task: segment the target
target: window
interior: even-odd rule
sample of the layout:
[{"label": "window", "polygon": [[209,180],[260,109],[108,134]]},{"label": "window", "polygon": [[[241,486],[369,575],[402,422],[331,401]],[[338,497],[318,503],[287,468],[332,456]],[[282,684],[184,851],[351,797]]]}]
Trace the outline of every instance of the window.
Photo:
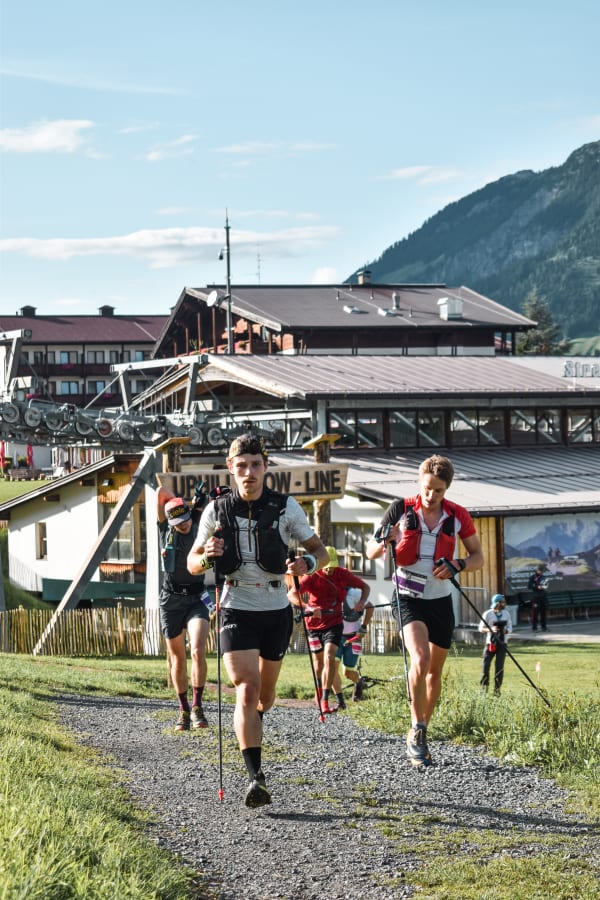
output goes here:
[{"label": "window", "polygon": [[452,413],[451,420],[452,445],[457,447],[462,446],[472,446],[478,444],[478,415],[477,410],[457,410]]},{"label": "window", "polygon": [[373,535],[373,527],[369,525],[362,525],[354,523],[347,524],[332,524],[333,544],[337,551],[340,565],[344,566],[360,577],[375,577],[375,562],[367,559],[365,550],[367,541]]},{"label": "window", "polygon": [[61,381],[59,384],[59,395],[74,395],[79,394],[79,382],[75,380],[71,381]]},{"label": "window", "polygon": [[332,434],[336,434],[340,436],[336,443],[336,447],[356,447],[356,418],[353,412],[344,410],[338,412],[334,411],[330,411],[328,419],[328,431]]},{"label": "window", "polygon": [[[120,562],[134,562],[134,516],[131,510],[119,531],[116,537],[111,544],[105,556],[105,561]],[[101,505],[103,521],[103,526],[106,524],[115,506],[109,503],[105,503]]]},{"label": "window", "polygon": [[109,360],[111,364],[115,364],[119,363],[119,358],[120,356],[119,351],[115,350],[110,350],[109,353]]},{"label": "window", "polygon": [[106,384],[106,380],[93,380],[88,382],[88,393],[93,393],[91,394],[97,395],[103,392],[105,388]]},{"label": "window", "polygon": [[420,410],[418,420],[418,445],[421,447],[437,447],[441,446],[445,443],[444,426],[444,413],[440,410]]},{"label": "window", "polygon": [[98,363],[103,364],[105,361],[105,354],[104,350],[87,350],[87,363]]},{"label": "window", "polygon": [[36,559],[47,559],[47,537],[46,522],[37,522],[35,526],[36,555]]},{"label": "window", "polygon": [[143,361],[149,358],[149,351],[139,350],[134,350],[134,361]]},{"label": "window", "polygon": [[398,410],[390,412],[389,419],[390,447],[415,447],[417,442],[416,412],[412,410]]},{"label": "window", "polygon": [[44,365],[45,361],[45,355],[43,351],[33,351],[33,362],[34,366],[40,366]]},{"label": "window", "polygon": [[479,443],[482,445],[506,445],[505,424],[505,416],[504,411],[498,410],[496,411],[479,411]]},{"label": "window", "polygon": [[359,414],[357,422],[357,431],[358,447],[363,448],[383,447],[383,418],[381,412],[373,412],[373,414]]},{"label": "window", "polygon": [[560,411],[551,409],[532,410],[528,409],[516,409],[511,411],[510,422],[510,433],[512,445],[554,444],[561,442],[560,418]]},{"label": "window", "polygon": [[577,410],[569,410],[568,415],[568,443],[593,442],[592,413],[590,409]]},{"label": "window", "polygon": [[451,443],[453,447],[481,445],[500,445],[505,444],[504,429],[504,413],[500,411],[487,412],[483,410],[466,409],[464,410],[456,410],[452,413],[450,422],[451,432]]},{"label": "window", "polygon": [[59,363],[62,365],[74,365],[78,363],[78,355],[77,351],[59,351]]}]

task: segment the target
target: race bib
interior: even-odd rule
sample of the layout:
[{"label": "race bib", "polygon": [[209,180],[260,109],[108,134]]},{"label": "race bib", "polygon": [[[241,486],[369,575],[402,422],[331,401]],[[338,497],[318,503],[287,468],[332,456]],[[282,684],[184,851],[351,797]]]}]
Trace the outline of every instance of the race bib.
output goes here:
[{"label": "race bib", "polygon": [[417,599],[422,598],[427,580],[427,576],[402,568],[397,571],[393,577],[396,585],[401,593]]}]

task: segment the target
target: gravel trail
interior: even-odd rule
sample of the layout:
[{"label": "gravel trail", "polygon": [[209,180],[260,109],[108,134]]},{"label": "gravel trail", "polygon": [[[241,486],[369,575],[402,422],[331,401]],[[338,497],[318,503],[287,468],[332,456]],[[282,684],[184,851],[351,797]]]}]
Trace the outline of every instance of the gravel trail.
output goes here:
[{"label": "gravel trail", "polygon": [[[600,834],[596,826],[564,810],[567,793],[529,768],[507,766],[473,748],[432,740],[430,744],[434,765],[422,773],[406,762],[404,736],[391,736],[361,727],[346,714],[335,714],[320,723],[315,707],[308,705],[276,705],[265,717],[263,764],[273,803],[259,810],[248,810],[242,803],[248,779],[232,733],[232,704],[223,707],[223,801],[219,802],[217,704],[204,702],[211,727],[193,733],[173,733],[176,711],[173,701],[62,695],[58,702],[60,720],[84,743],[107,753],[110,763],[124,772],[131,796],[154,815],[149,829],[151,838],[206,876],[206,892],[191,894],[225,900],[339,900],[357,896],[364,900],[388,900],[414,896],[410,877],[436,852],[483,859],[493,855],[570,854],[572,858],[600,859]],[[485,832],[493,833],[496,850],[486,848]]]}]

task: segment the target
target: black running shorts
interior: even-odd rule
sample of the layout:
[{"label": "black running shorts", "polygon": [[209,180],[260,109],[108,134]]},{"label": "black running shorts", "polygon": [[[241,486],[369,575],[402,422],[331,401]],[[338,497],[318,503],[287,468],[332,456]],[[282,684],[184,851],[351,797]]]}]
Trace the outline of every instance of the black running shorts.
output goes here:
[{"label": "black running shorts", "polygon": [[253,649],[258,649],[261,657],[268,661],[280,661],[287,651],[293,628],[293,613],[290,605],[279,610],[261,612],[222,608],[220,614],[220,641],[222,653]]},{"label": "black running shorts", "polygon": [[[450,649],[455,626],[455,622],[451,596],[433,599],[404,599],[400,594],[400,604],[403,626],[415,621],[423,621],[428,628],[429,642],[444,649]],[[397,619],[395,598],[392,598],[392,609]]]},{"label": "black running shorts", "polygon": [[323,651],[325,644],[330,643],[334,644],[338,649],[342,640],[343,628],[343,623],[329,627],[328,629],[316,630],[311,629],[308,631],[309,643],[309,648],[312,653],[318,653]]},{"label": "black running shorts", "polygon": [[[177,637],[186,629],[190,620],[194,618],[210,619],[208,608],[198,595],[185,596],[177,594],[168,594],[168,592],[161,592],[160,603],[160,619],[162,632],[165,638],[172,639]],[[204,594],[204,587],[201,592]]]}]

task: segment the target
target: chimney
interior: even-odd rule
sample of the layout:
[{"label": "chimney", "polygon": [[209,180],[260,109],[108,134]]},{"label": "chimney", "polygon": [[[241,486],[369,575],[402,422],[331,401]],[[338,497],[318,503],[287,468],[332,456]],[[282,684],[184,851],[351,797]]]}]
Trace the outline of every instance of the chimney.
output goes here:
[{"label": "chimney", "polygon": [[25,305],[19,310],[18,315],[25,317],[36,317],[36,307],[29,305]]},{"label": "chimney", "polygon": [[463,318],[463,300],[453,295],[445,297],[441,297],[437,302],[440,318],[444,320],[455,320]]},{"label": "chimney", "polygon": [[392,294],[392,308],[395,312],[400,310],[400,295],[398,292],[394,291]]},{"label": "chimney", "polygon": [[99,308],[99,313],[101,317],[112,317],[114,314],[114,307],[109,305],[104,305]]},{"label": "chimney", "polygon": [[367,269],[357,272],[357,277],[358,285],[362,286],[371,284],[371,271]]}]

